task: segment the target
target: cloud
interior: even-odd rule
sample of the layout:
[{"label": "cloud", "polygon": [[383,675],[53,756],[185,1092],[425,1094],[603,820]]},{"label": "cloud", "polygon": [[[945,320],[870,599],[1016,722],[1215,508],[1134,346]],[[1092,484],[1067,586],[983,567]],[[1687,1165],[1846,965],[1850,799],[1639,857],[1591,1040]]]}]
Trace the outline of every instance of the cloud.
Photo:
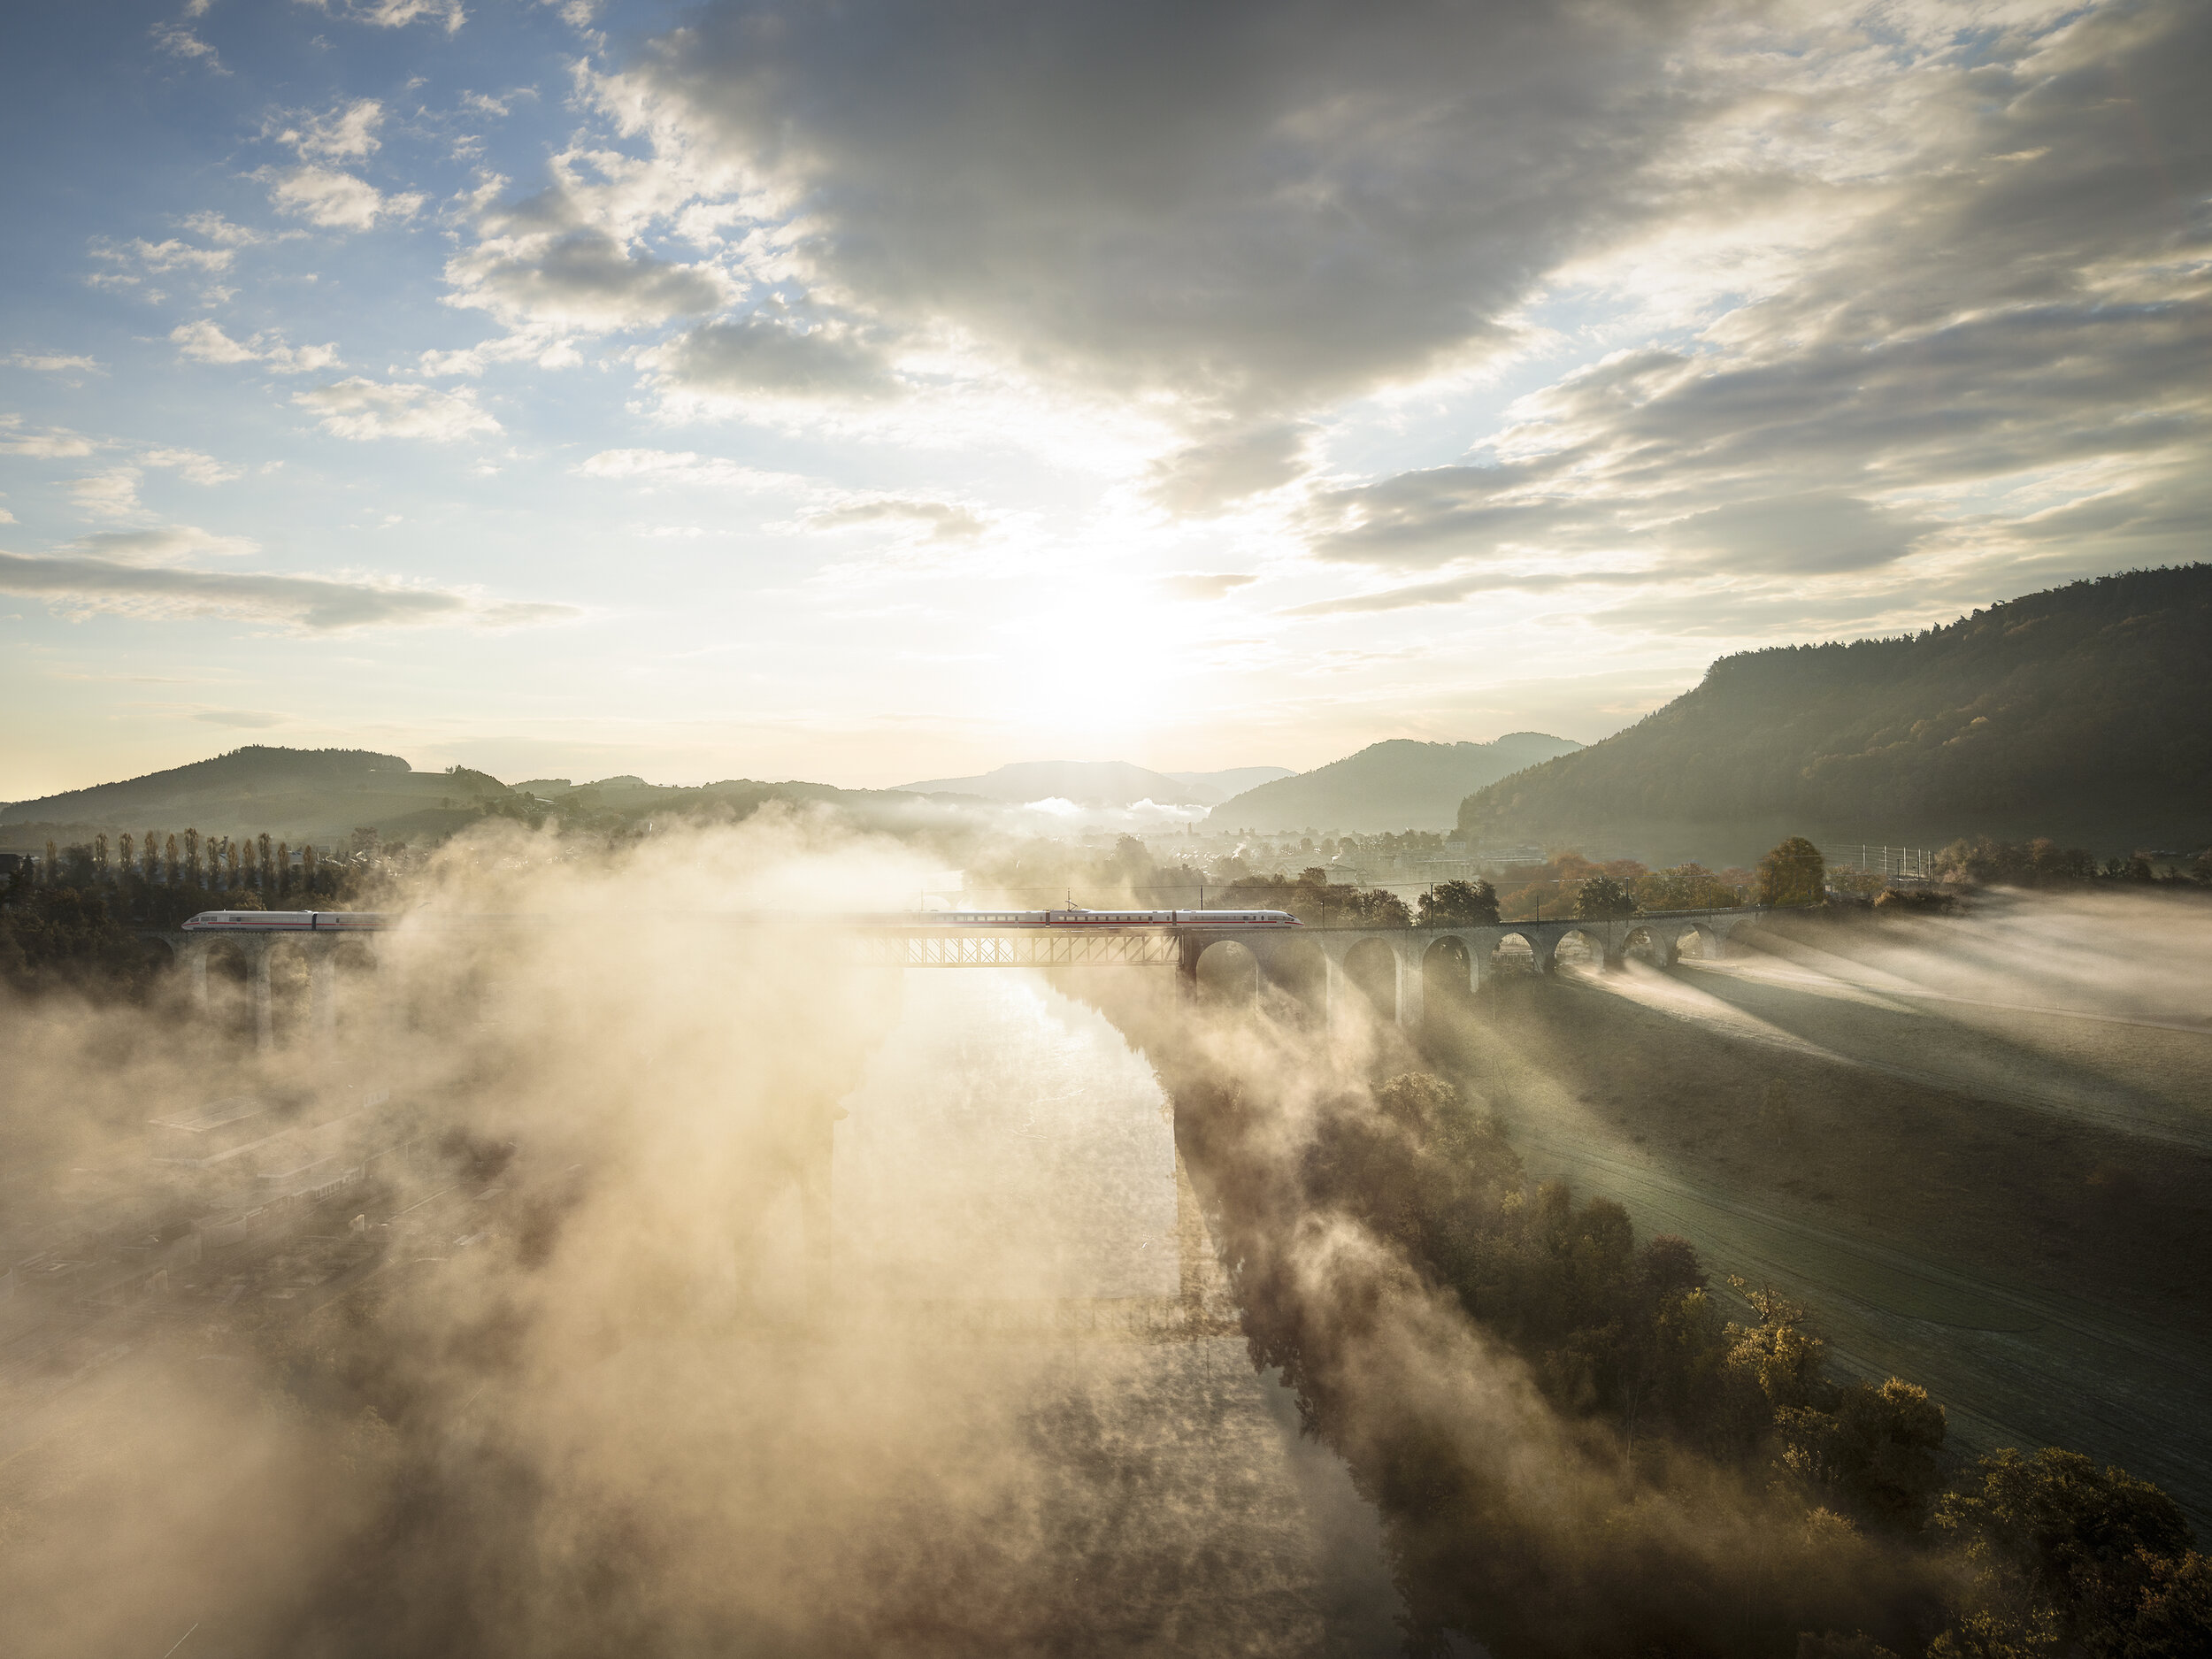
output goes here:
[{"label": "cloud", "polygon": [[161,273],[180,270],[212,274],[227,270],[235,257],[233,247],[201,248],[172,237],[157,243],[139,237],[121,245],[98,239],[91,246],[95,257],[118,264],[135,260],[150,272]]},{"label": "cloud", "polygon": [[419,385],[375,382],[358,376],[296,394],[292,401],[317,414],[325,431],[357,442],[396,436],[450,441],[478,433],[499,433],[499,422],[477,404],[473,389],[464,388],[449,392]]},{"label": "cloud", "polygon": [[674,452],[641,449],[621,449],[597,452],[572,469],[582,476],[657,485],[714,488],[754,491],[813,490],[819,487],[803,476],[751,468],[721,457],[704,457],[691,451]]},{"label": "cloud", "polygon": [[1183,448],[1154,462],[1148,472],[1147,493],[1161,505],[1181,516],[1201,516],[1217,512],[1236,503],[1295,480],[1307,470],[1306,451],[1316,428],[1301,423],[1271,423],[1237,431]]},{"label": "cloud", "polygon": [[128,563],[82,555],[30,556],[0,552],[0,591],[42,598],[71,614],[110,613],[157,621],[217,618],[306,633],[327,633],[373,627],[452,624],[500,629],[571,620],[583,614],[574,607],[550,603],[487,601],[467,591],[351,578],[228,572]]},{"label": "cloud", "polygon": [[44,459],[75,458],[91,455],[96,446],[94,441],[64,427],[25,428],[18,414],[0,414],[0,453]]},{"label": "cloud", "polygon": [[512,323],[603,331],[649,326],[718,309],[735,293],[726,275],[710,264],[673,264],[634,247],[603,224],[591,222],[571,193],[557,186],[517,204],[494,209],[483,215],[480,244],[455,257],[446,267],[453,304],[492,311]]},{"label": "cloud", "polygon": [[[211,242],[228,246],[252,245],[270,239],[262,233],[234,223],[217,211],[203,211],[188,216],[182,222],[186,228]],[[294,236],[303,233],[284,233],[285,236]]]},{"label": "cloud", "polygon": [[381,147],[376,132],[386,114],[379,100],[365,98],[342,104],[320,115],[282,120],[273,119],[264,127],[265,135],[292,148],[303,161],[326,161],[365,157]]},{"label": "cloud", "polygon": [[1165,594],[1175,599],[1205,602],[1217,600],[1238,588],[1254,583],[1257,579],[1256,575],[1241,573],[1180,572],[1160,578],[1159,586]]},{"label": "cloud", "polygon": [[408,219],[421,208],[425,199],[419,192],[388,196],[356,175],[313,165],[288,169],[265,169],[254,175],[268,184],[271,202],[279,211],[305,219],[320,227],[357,230],[371,229],[380,219]]},{"label": "cloud", "polygon": [[80,510],[100,517],[128,517],[142,510],[136,495],[136,486],[142,475],[138,469],[128,466],[114,466],[96,474],[72,480],[67,487]]},{"label": "cloud", "polygon": [[682,388],[733,397],[806,398],[874,397],[900,389],[882,350],[862,339],[849,325],[832,323],[801,328],[794,319],[772,311],[733,323],[711,324],[695,330],[651,359],[671,383]]},{"label": "cloud", "polygon": [[1271,411],[1431,373],[1509,341],[1509,315],[1548,268],[1652,210],[1655,180],[1701,105],[1700,89],[1676,67],[1694,7],[1608,3],[1394,11],[1324,3],[1133,7],[1094,0],[1033,10],[1013,28],[1000,12],[864,3],[832,10],[708,4],[618,73],[590,82],[603,108],[671,165],[725,168],[757,204],[750,211],[795,277],[896,337],[944,333],[973,339],[1026,370],[1108,388],[1157,390],[1202,407]]},{"label": "cloud", "polygon": [[145,530],[98,533],[84,536],[69,544],[69,551],[86,554],[104,561],[141,567],[166,566],[199,557],[241,557],[258,551],[258,544],[244,537],[219,535],[192,526],[171,525]]},{"label": "cloud", "polygon": [[924,498],[886,496],[849,502],[815,511],[802,521],[802,527],[813,531],[829,531],[876,523],[909,523],[928,527],[931,540],[943,541],[972,539],[984,535],[990,526],[986,519],[972,509],[954,503]]},{"label": "cloud", "polygon": [[175,470],[189,482],[209,486],[233,481],[244,475],[244,467],[220,462],[204,453],[186,449],[165,448],[142,451],[137,459],[144,465]]},{"label": "cloud", "polygon": [[[216,49],[182,26],[166,22],[155,24],[150,32],[161,49],[173,56],[190,61],[197,61],[214,74],[226,75],[229,73],[221,63]],[[202,13],[188,7],[187,16],[196,17]]]},{"label": "cloud", "polygon": [[1635,584],[1651,580],[1647,572],[1594,570],[1488,573],[1465,576],[1319,601],[1286,608],[1277,614],[1290,617],[1319,617],[1344,614],[1363,614],[1458,603],[1480,593],[1510,590],[1540,593],[1574,586]]},{"label": "cloud", "polygon": [[420,19],[442,24],[448,34],[457,33],[466,19],[461,0],[339,0],[334,6],[323,0],[300,0],[303,4],[315,4],[369,26],[390,28],[403,27]]},{"label": "cloud", "polygon": [[105,373],[103,365],[88,356],[30,353],[17,351],[7,359],[12,365],[52,373]]},{"label": "cloud", "polygon": [[[1897,42],[1916,70],[1847,118],[1858,128],[1841,150],[1809,149],[1773,192],[1824,210],[1823,231],[1786,251],[1752,294],[1722,298],[1694,339],[1621,350],[1518,401],[1480,464],[1425,470],[1316,494],[1305,529],[1323,557],[1408,570],[1502,559],[1644,560],[1650,577],[1889,583],[1901,570],[1975,570],[1993,592],[2031,580],[2062,545],[2082,568],[2105,569],[2200,557],[2212,418],[2212,304],[2177,208],[2212,191],[2212,117],[2185,65],[2212,51],[2212,20],[2200,7],[2147,5],[2026,20],[1993,35],[1965,62],[1944,41]],[[1849,113],[1851,77],[1832,41],[1808,54],[1806,98],[1823,120]],[[1701,279],[1647,249],[1625,249],[1615,271],[1687,292]],[[1741,280],[1746,264],[1724,261],[1709,288]]]},{"label": "cloud", "polygon": [[257,333],[243,342],[232,339],[212,319],[202,319],[177,326],[168,337],[180,347],[182,357],[196,361],[222,365],[252,362],[263,365],[280,373],[317,373],[341,365],[334,343],[294,347],[285,344],[278,335]]},{"label": "cloud", "polygon": [[196,721],[231,727],[255,729],[267,729],[285,723],[288,717],[273,712],[242,710],[206,709],[196,711],[192,718]]}]

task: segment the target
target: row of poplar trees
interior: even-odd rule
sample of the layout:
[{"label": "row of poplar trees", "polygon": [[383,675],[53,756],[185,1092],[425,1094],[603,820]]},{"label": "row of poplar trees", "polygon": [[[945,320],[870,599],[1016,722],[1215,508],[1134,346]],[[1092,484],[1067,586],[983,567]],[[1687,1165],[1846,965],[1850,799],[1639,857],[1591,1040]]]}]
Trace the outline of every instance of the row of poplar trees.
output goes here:
[{"label": "row of poplar trees", "polygon": [[107,835],[96,834],[87,849],[71,849],[81,859],[88,852],[89,871],[67,872],[53,841],[46,843],[45,870],[49,884],[61,885],[72,873],[102,886],[134,876],[151,885],[226,891],[242,889],[278,896],[313,886],[319,864],[318,849],[303,843],[296,868],[288,844],[263,833],[240,838],[204,836],[191,827],[178,834],[149,830],[141,839],[125,832],[117,840],[112,864]]}]

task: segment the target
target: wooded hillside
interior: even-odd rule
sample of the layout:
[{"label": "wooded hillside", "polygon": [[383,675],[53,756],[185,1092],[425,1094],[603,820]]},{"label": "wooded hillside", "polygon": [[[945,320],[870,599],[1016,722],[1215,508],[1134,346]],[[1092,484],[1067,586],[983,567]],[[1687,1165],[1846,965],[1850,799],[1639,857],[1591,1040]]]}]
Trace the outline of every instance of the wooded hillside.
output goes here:
[{"label": "wooded hillside", "polygon": [[1515,733],[1486,743],[1440,743],[1400,739],[1380,742],[1313,771],[1265,784],[1233,797],[1209,814],[1211,824],[1265,831],[1392,832],[1413,828],[1441,831],[1451,824],[1457,803],[1467,792],[1538,762],[1578,749],[1571,741],[1533,733]]},{"label": "wooded hillside", "polygon": [[2198,565],[2091,580],[2011,601],[1914,636],[1758,650],[1716,661],[1700,686],[1613,738],[1475,792],[1460,807],[1459,826],[1482,842],[1529,841],[1658,862],[1744,860],[1786,832],[1824,841],[1940,846],[1959,836],[2052,836],[2109,855],[2147,846],[2194,848],[2212,838],[2212,565]]}]

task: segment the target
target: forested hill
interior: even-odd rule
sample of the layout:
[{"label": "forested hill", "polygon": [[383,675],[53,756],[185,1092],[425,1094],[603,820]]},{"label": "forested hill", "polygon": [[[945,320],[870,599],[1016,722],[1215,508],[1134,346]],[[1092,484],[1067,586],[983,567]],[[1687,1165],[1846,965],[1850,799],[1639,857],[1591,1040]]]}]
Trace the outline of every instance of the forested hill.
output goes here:
[{"label": "forested hill", "polygon": [[409,773],[412,769],[404,758],[361,750],[330,749],[311,750],[250,745],[212,758],[125,780],[11,804],[0,811],[0,824],[105,822],[144,810],[173,808],[177,803],[358,783],[369,773]]},{"label": "forested hill", "polygon": [[1936,846],[1960,835],[2053,836],[2105,855],[2147,846],[2193,849],[2212,839],[2212,565],[2197,565],[2093,580],[2013,600],[1916,636],[1760,650],[1716,661],[1699,687],[1610,739],[1470,795],[1459,810],[1460,826],[1483,842],[1533,841],[1601,856],[1740,862],[1786,832],[1832,842],[1870,841]]},{"label": "forested hill", "polygon": [[1229,799],[1210,813],[1210,822],[1235,828],[1370,832],[1445,829],[1451,824],[1458,802],[1471,789],[1579,746],[1571,741],[1534,733],[1516,733],[1486,743],[1448,743],[1399,740],[1383,741],[1310,772],[1262,785]]}]

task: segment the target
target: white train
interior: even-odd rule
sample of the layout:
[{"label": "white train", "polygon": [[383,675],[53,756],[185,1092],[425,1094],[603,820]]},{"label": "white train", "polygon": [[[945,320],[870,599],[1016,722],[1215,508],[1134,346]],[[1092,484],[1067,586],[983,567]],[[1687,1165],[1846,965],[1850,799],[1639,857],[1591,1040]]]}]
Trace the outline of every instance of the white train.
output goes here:
[{"label": "white train", "polygon": [[315,933],[376,931],[397,926],[398,917],[380,913],[293,911],[210,912],[198,913],[180,924],[184,931],[207,931],[234,933]]},{"label": "white train", "polygon": [[875,918],[884,922],[914,926],[1048,927],[1082,926],[1302,926],[1299,918],[1280,910],[1114,910],[1062,909],[1038,910],[951,910]]},{"label": "white train", "polygon": [[[1033,910],[957,910],[895,913],[869,916],[810,916],[791,914],[739,918],[789,925],[855,925],[875,927],[1106,927],[1198,926],[1215,927],[1300,926],[1300,918],[1285,911],[1259,910],[1099,910],[1071,909]],[[291,911],[211,911],[197,914],[182,923],[183,930],[229,933],[356,933],[396,927],[401,917],[389,913]]]}]

